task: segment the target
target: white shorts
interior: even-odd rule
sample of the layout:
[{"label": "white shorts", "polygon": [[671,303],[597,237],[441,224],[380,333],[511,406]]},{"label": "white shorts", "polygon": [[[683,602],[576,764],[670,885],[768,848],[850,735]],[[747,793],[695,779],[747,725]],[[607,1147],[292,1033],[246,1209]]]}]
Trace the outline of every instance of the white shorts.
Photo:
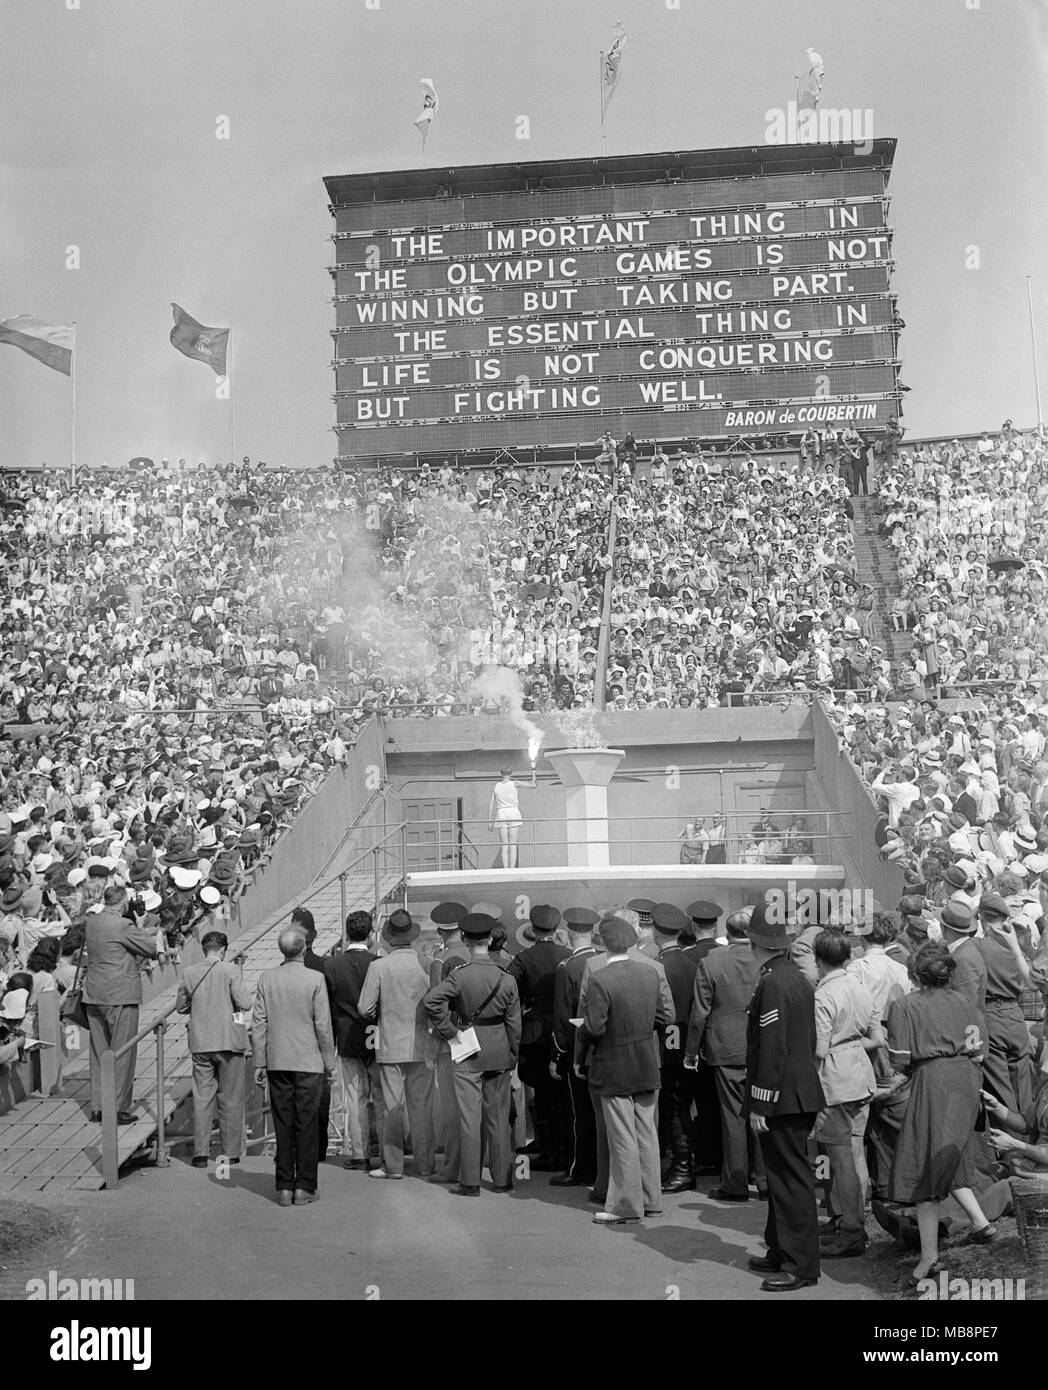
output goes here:
[{"label": "white shorts", "polygon": [[521,823],[522,819],[520,812],[511,808],[501,808],[496,814],[496,820],[505,823]]}]

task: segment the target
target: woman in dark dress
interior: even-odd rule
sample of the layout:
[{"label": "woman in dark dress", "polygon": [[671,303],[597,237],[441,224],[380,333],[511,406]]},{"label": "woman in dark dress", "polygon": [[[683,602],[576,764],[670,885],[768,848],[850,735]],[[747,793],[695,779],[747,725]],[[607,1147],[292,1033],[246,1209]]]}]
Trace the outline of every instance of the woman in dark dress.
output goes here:
[{"label": "woman in dark dress", "polygon": [[891,1005],[887,1017],[888,1044],[893,1066],[911,1077],[911,1095],[901,1126],[893,1158],[889,1190],[891,1201],[915,1204],[922,1253],[912,1275],[916,1282],[937,1273],[939,1208],[945,1197],[953,1196],[970,1219],[974,1239],[985,1241],[994,1233],[971,1188],[975,1177],[975,1128],[980,1109],[980,1073],[976,1063],[983,1047],[977,1015],[964,995],[949,986],[957,962],[942,942],[927,942],[910,961],[910,972],[919,989]]}]

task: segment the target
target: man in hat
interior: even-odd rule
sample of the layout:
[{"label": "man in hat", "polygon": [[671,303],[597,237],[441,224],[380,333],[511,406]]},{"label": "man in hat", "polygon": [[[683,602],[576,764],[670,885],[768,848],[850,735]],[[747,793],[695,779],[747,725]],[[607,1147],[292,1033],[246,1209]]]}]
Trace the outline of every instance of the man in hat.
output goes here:
[{"label": "man in hat", "polygon": [[[313,949],[317,934],[314,917],[309,909],[298,905],[291,914],[291,925],[300,928],[306,939],[306,949],[303,955],[303,963],[305,967],[318,973],[323,977],[328,991],[329,1008],[331,1004],[331,995],[327,958],[319,956]],[[318,1162],[323,1162],[327,1159],[330,1130],[331,1083],[325,1074],[318,1116],[318,1137],[319,1143]]]},{"label": "man in hat", "polygon": [[[102,909],[86,916],[86,966],[82,996],[89,1022],[90,1046],[91,1121],[101,1121],[101,1057],[106,1050],[118,1051],[136,1034],[142,994],[141,973],[143,962],[157,958],[156,932],[126,917],[127,896],[123,888],[115,885],[104,889]],[[136,1117],[132,1111],[137,1046],[129,1048],[116,1062],[117,1124],[135,1123]]]},{"label": "man in hat", "polygon": [[202,936],[203,960],[186,967],[177,992],[176,1011],[188,1015],[188,1043],[193,1069],[194,1146],[193,1167],[207,1168],[210,1154],[212,1120],[217,1103],[221,1151],[233,1163],[239,1163],[244,1148],[244,1056],[248,1049],[248,1031],[238,1016],[253,1005],[253,991],[243,983],[241,966],[226,962],[228,939],[223,932],[209,931]]},{"label": "man in hat", "polygon": [[570,949],[556,941],[554,935],[560,923],[561,913],[550,905],[534,905],[530,910],[528,923],[523,926],[520,937],[528,944],[511,961],[508,971],[517,985],[522,1013],[522,1028],[518,1069],[519,1081],[532,1088],[536,1153],[531,1156],[530,1165],[534,1171],[562,1172],[567,1168],[567,1101],[563,1081],[550,1075],[549,1058],[553,1027],[553,995],[557,965],[571,955]]},{"label": "man in hat", "polygon": [[460,1117],[459,1186],[451,1190],[458,1196],[478,1196],[480,1189],[482,1132],[487,1163],[495,1192],[506,1193],[512,1189],[512,1149],[510,1133],[510,1074],[517,1062],[521,1035],[521,1013],[516,981],[487,957],[495,918],[473,911],[460,920],[460,930],[472,954],[469,962],[451,973],[425,996],[424,1007],[438,1035],[450,1042],[461,1043],[463,1030],[473,1028],[479,1048],[476,1052],[454,1062],[454,1082]]},{"label": "man in hat", "polygon": [[662,1191],[673,1193],[694,1189],[695,1185],[691,1111],[693,1074],[684,1068],[685,1048],[697,966],[683,951],[679,943],[680,934],[691,928],[691,918],[673,904],[659,903],[652,906],[652,925],[659,961],[665,970],[674,1004],[674,1020],[659,1032],[661,1092],[658,1109],[660,1152],[671,1151],[671,1167],[662,1182]]},{"label": "man in hat", "polygon": [[987,973],[985,961],[976,943],[977,921],[971,909],[960,902],[949,901],[943,907],[940,914],[942,939],[956,961],[956,967],[949,986],[965,995],[979,1018],[983,1038],[986,1038],[986,993]]},{"label": "man in hat", "polygon": [[983,1066],[986,1087],[1009,1111],[1024,1113],[1031,1102],[1032,1090],[1029,1032],[1024,1021],[1020,998],[1031,982],[1031,970],[1020,945],[1007,903],[997,893],[983,893],[979,903],[979,916],[985,935],[974,942],[986,965],[986,1044]]},{"label": "man in hat", "polygon": [[310,1204],[318,1199],[317,1174],[319,1151],[319,1111],[325,1075],[330,1085],[336,1062],[327,989],[323,977],[303,964],[307,938],[299,926],[288,926],[280,932],[277,943],[284,960],[279,967],[263,972],[258,981],[251,1026],[256,1083],[268,1084],[276,1141],[275,1178],[279,1206]]},{"label": "man in hat", "polygon": [[607,1135],[609,1178],[604,1210],[594,1214],[594,1223],[605,1225],[625,1224],[662,1213],[659,1154],[655,1110],[659,1081],[659,1058],[654,1029],[673,1022],[672,996],[667,1007],[658,976],[649,966],[627,954],[636,937],[628,921],[608,915],[599,924],[608,955],[603,968],[590,976],[583,1005],[583,1021],[579,1031],[579,1046],[587,1056],[590,1085],[600,1103]]},{"label": "man in hat", "polygon": [[691,933],[695,938],[694,942],[683,947],[685,956],[698,966],[699,962],[718,945],[717,939],[719,918],[723,915],[723,908],[713,902],[702,900],[694,902],[687,907],[686,912],[691,922]]},{"label": "man in hat", "polygon": [[571,1115],[571,1158],[565,1172],[550,1179],[550,1186],[589,1186],[595,1181],[597,1171],[596,1130],[592,1100],[587,1083],[576,1074],[574,1067],[576,1020],[579,1016],[579,1001],[583,972],[589,959],[598,954],[598,948],[593,941],[593,929],[599,920],[599,914],[590,908],[570,907],[564,910],[563,918],[569,939],[570,955],[558,963],[555,973],[550,1072],[560,1078],[566,1078]]},{"label": "man in hat", "polygon": [[405,1111],[410,1130],[417,1175],[427,1177],[434,1172],[432,1048],[423,1001],[429,987],[428,973],[413,946],[421,931],[408,912],[398,909],[389,918],[381,936],[390,948],[389,953],[370,963],[357,1004],[361,1015],[368,1022],[378,1021],[376,1052],[385,1107],[383,1139],[383,1165],[368,1174],[373,1178],[402,1179],[404,1175]]},{"label": "man in hat", "polygon": [[[448,1041],[440,1038],[436,1063],[436,1100],[437,1134],[443,1149],[443,1167],[433,1174],[432,1182],[458,1183],[459,1175],[461,1122],[455,1093],[454,1072]],[[459,925],[469,910],[465,905],[450,901],[436,904],[430,915],[440,938],[439,949],[429,962],[429,985],[433,989],[450,973],[469,961],[470,952],[462,937]]]},{"label": "man in hat", "polygon": [[768,1181],[768,1215],[765,1230],[766,1256],[750,1258],[749,1267],[767,1275],[761,1286],[766,1291],[790,1291],[816,1284],[820,1275],[818,1222],[814,1177],[807,1155],[807,1140],[825,1100],[815,1061],[816,1038],[813,988],[788,958],[790,939],[784,922],[771,921],[765,905],[757,904],[747,929],[760,974],[747,1014],[747,1112],[751,1129],[758,1136]]},{"label": "man in hat", "polygon": [[746,1011],[757,985],[759,969],[747,931],[753,909],[746,908],[729,916],[726,921],[727,945],[712,952],[699,964],[695,977],[693,1002],[685,1049],[685,1068],[695,1068],[701,1055],[712,1070],[717,1090],[722,1138],[721,1182],[707,1194],[715,1200],[735,1202],[748,1201],[750,1173],[762,1198],[768,1195],[759,1141],[747,1123],[744,1111],[746,1087]]},{"label": "man in hat", "polygon": [[654,901],[643,897],[639,897],[630,900],[627,904],[628,909],[637,914],[638,922],[637,934],[638,938],[636,949],[653,960],[659,958],[659,946],[654,939],[652,913],[655,906]]}]

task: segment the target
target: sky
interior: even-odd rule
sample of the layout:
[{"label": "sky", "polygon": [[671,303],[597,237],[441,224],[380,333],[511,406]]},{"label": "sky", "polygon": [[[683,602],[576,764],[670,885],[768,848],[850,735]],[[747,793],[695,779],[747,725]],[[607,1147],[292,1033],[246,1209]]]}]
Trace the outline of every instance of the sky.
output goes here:
[{"label": "sky", "polygon": [[[1026,276],[1032,276],[1044,402],[1048,403],[1048,6],[1036,0],[517,0],[0,0],[0,319],[27,312],[51,323],[78,323],[76,450],[79,464],[117,463],[135,456],[220,460],[235,454],[293,467],[326,464],[334,457],[331,243],[324,175],[420,166],[420,77],[433,77],[442,102],[424,153],[427,167],[599,155],[599,57],[617,20],[628,29],[620,84],[608,117],[608,154],[764,144],[766,111],[790,101],[809,44],[825,59],[823,105],[872,111],[873,134],[899,140],[890,189],[902,341],[905,423],[911,436],[960,433],[1036,421]],[[11,347],[0,347],[0,465],[69,463],[71,382]],[[169,344],[172,300],[209,326],[234,325],[233,405],[217,398],[210,368],[180,356]],[[529,116],[530,139],[516,139],[519,115]]]}]

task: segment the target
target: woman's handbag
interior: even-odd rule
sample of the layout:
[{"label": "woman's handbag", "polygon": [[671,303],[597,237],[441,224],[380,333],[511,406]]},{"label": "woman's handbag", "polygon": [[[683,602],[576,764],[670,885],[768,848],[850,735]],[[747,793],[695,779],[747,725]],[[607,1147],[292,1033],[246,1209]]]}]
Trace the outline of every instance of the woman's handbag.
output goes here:
[{"label": "woman's handbag", "polygon": [[80,949],[73,983],[64,996],[60,1009],[60,1017],[62,1021],[86,1029],[90,1026],[82,996],[83,991],[82,968],[86,942],[86,938]]}]

